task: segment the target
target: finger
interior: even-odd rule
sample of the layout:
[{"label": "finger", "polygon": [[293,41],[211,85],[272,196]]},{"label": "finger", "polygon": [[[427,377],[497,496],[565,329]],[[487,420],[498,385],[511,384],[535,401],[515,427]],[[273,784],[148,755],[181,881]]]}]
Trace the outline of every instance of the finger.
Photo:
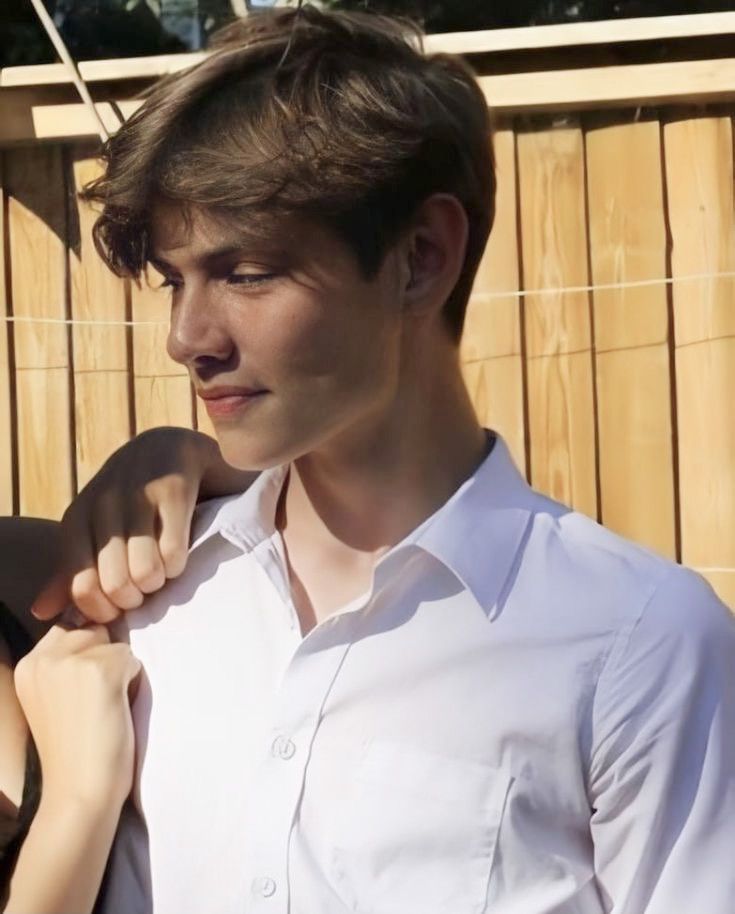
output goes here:
[{"label": "finger", "polygon": [[150,594],[159,590],[165,584],[166,576],[163,561],[160,555],[153,530],[149,533],[130,536],[127,545],[127,552],[131,578],[143,594]]},{"label": "finger", "polygon": [[37,618],[45,620],[53,619],[73,602],[87,619],[101,623],[111,621],[119,614],[117,608],[102,594],[96,569],[94,535],[89,506],[96,504],[91,499],[91,489],[87,489],[87,496],[81,495],[66,512],[62,521],[61,541],[62,547],[61,569],[39,594],[32,607],[32,612]]},{"label": "finger", "polygon": [[106,626],[97,624],[91,624],[76,628],[67,628],[61,625],[53,625],[38,643],[35,650],[44,653],[58,655],[70,655],[102,646],[110,646],[110,636]]},{"label": "finger", "polygon": [[72,602],[76,605],[86,619],[96,622],[109,622],[119,614],[117,609],[103,594],[94,564],[94,552],[89,534],[85,535],[80,531],[68,536],[64,531],[65,538],[63,568],[48,583],[37,596],[31,608],[32,613],[37,619],[50,621],[69,609]]},{"label": "finger", "polygon": [[30,612],[36,618],[43,621],[49,621],[53,619],[66,609],[70,601],[70,577],[68,571],[60,571],[52,577],[40,591],[31,606]]},{"label": "finger", "polygon": [[150,495],[151,487],[146,486],[144,490],[136,494],[134,498],[130,499],[126,507],[127,551],[127,560],[131,579],[143,594],[155,592],[165,583],[165,569],[159,552],[157,538],[157,520],[156,509]]},{"label": "finger", "polygon": [[169,477],[156,489],[159,526],[158,545],[159,553],[163,562],[166,578],[175,578],[183,572],[188,558],[191,522],[196,503],[197,489],[189,484],[181,477]]},{"label": "finger", "polygon": [[143,594],[155,592],[162,587],[166,579],[164,565],[159,552],[156,534],[156,516],[154,506],[144,497],[138,497],[132,504],[133,513],[129,515],[127,525],[129,532],[127,544],[127,559],[131,579]]},{"label": "finger", "polygon": [[71,599],[87,620],[97,623],[105,624],[112,621],[120,615],[120,609],[103,593],[96,567],[90,567],[78,572],[72,576],[69,588]]},{"label": "finger", "polygon": [[97,558],[97,570],[101,590],[112,603],[121,610],[129,610],[140,606],[143,600],[143,594],[130,577],[127,545],[123,536],[112,534],[100,549]]},{"label": "finger", "polygon": [[60,525],[58,570],[39,592],[31,605],[31,612],[37,619],[49,621],[53,619],[70,606],[71,598],[70,592],[72,578],[77,572],[94,565],[91,528],[89,524],[81,500],[70,507],[65,513]]},{"label": "finger", "polygon": [[[72,583],[85,591],[83,604],[78,604],[86,616],[96,622],[107,623],[117,617],[129,601],[135,599],[135,593],[130,591],[126,552],[124,545],[126,527],[122,497],[115,489],[109,489],[97,494],[89,509],[91,513],[92,547],[91,570],[87,570],[82,578]],[[100,570],[100,556],[104,565]],[[116,597],[120,597],[121,607],[118,603]],[[101,570],[105,577],[103,582]]]}]

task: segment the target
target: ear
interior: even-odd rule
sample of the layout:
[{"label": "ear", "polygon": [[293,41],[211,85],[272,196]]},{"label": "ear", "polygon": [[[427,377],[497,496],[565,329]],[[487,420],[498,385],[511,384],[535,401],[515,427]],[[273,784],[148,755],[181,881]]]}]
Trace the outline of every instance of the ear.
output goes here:
[{"label": "ear", "polygon": [[444,193],[437,193],[427,198],[422,204],[406,237],[403,248],[405,281],[404,288],[404,303],[406,312],[420,314],[440,312],[456,284],[464,263],[468,232],[468,221],[465,209],[455,196]]}]

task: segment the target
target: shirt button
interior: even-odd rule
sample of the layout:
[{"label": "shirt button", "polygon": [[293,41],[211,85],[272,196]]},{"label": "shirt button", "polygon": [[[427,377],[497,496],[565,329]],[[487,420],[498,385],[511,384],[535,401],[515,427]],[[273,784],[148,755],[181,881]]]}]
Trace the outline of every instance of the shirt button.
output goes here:
[{"label": "shirt button", "polygon": [[296,746],[291,740],[283,736],[279,736],[272,742],[271,753],[274,756],[284,760],[288,760],[292,758],[296,751]]},{"label": "shirt button", "polygon": [[253,880],[252,886],[251,886],[253,894],[260,895],[261,897],[268,898],[275,894],[277,886],[275,881],[269,877],[260,877]]}]

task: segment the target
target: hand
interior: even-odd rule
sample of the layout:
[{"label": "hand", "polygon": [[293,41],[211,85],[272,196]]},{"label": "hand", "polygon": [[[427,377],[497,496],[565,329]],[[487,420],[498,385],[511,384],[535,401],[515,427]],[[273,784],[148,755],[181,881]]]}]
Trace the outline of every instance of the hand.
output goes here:
[{"label": "hand", "polygon": [[52,627],[29,654],[18,663],[15,670],[15,688],[37,748],[42,769],[43,799],[46,804],[55,800],[65,805],[80,802],[86,807],[102,808],[112,804],[122,805],[132,786],[134,758],[134,737],[128,692],[140,670],[140,665],[126,644],[111,644],[106,627],[93,625],[77,629]]},{"label": "hand", "polygon": [[114,453],[68,508],[61,522],[61,556],[59,570],[34,601],[32,612],[38,619],[51,620],[72,602],[88,620],[106,624],[124,611],[140,606],[145,596],[161,588],[167,579],[178,576],[186,565],[191,521],[198,496],[210,497],[244,490],[253,476],[234,469],[223,462],[217,443],[204,434],[181,428],[158,428],[139,435]]}]

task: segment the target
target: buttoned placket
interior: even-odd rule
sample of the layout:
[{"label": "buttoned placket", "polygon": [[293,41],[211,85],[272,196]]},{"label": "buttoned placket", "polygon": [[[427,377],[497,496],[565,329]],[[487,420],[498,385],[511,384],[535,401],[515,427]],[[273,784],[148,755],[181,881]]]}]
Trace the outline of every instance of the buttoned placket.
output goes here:
[{"label": "buttoned placket", "polygon": [[297,816],[310,754],[325,704],[352,642],[355,612],[366,609],[372,595],[349,608],[353,611],[333,616],[318,625],[301,640],[297,613],[292,600],[282,552],[272,540],[254,552],[286,604],[290,627],[296,631],[295,651],[283,677],[277,698],[270,740],[253,786],[254,800],[247,825],[250,853],[246,866],[250,876],[250,898],[244,909],[251,913],[288,914],[290,901],[288,861],[291,832]]}]

